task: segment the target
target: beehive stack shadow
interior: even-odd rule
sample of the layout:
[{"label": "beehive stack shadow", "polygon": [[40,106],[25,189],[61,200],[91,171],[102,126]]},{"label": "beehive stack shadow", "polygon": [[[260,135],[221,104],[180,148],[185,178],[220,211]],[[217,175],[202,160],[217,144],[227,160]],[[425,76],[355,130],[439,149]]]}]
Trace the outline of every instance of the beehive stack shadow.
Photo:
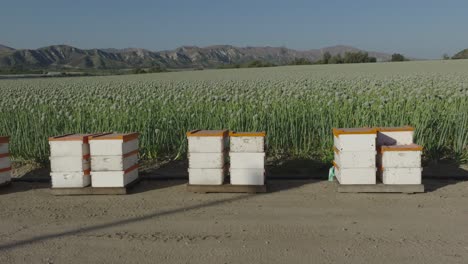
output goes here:
[{"label": "beehive stack shadow", "polygon": [[[139,180],[138,167],[138,133],[100,133],[102,134],[84,135],[78,135],[82,138],[81,145],[76,143],[70,143],[65,144],[67,137],[71,137],[76,138],[77,135],[70,135],[60,137],[51,141],[51,153],[57,153],[57,142],[62,142],[63,147],[63,153],[60,159],[51,156],[52,180],[52,194],[57,195],[112,195],[127,194],[130,188],[134,186]],[[73,171],[64,173],[63,172],[57,173],[53,170],[60,170],[58,169]],[[83,171],[74,171],[81,168]]]},{"label": "beehive stack shadow", "polygon": [[9,149],[9,137],[5,136],[0,136],[0,187],[5,187],[11,184],[12,177],[11,174],[11,169],[12,171]]},{"label": "beehive stack shadow", "polygon": [[338,184],[338,192],[376,192],[415,193],[424,192],[424,185],[421,184],[421,159],[422,147],[413,143],[413,136],[414,128],[406,126],[404,127],[353,128],[339,128],[333,129],[335,158],[334,160],[335,174]]},{"label": "beehive stack shadow", "polygon": [[[252,193],[267,192],[264,183],[264,153],[252,152],[253,153],[244,152],[245,155],[238,156],[230,151],[231,165],[230,169],[227,160],[229,150],[230,139],[228,130],[194,130],[187,133],[188,144],[189,176],[189,183],[187,186],[187,191],[199,193]],[[253,157],[256,156],[247,167],[242,165],[245,160]],[[227,172],[231,171],[231,183],[227,182]],[[263,144],[261,150],[263,151]],[[258,163],[253,165],[256,161]]]}]

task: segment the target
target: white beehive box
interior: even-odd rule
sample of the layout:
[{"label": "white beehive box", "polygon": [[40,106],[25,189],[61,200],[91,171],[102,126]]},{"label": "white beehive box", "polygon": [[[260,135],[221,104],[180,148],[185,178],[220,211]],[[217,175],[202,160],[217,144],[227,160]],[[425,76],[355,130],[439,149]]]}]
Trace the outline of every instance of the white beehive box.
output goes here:
[{"label": "white beehive box", "polygon": [[379,172],[379,176],[381,179],[382,183],[387,184],[391,184],[395,185],[402,184],[422,184],[422,168],[418,168],[382,168]]},{"label": "white beehive box", "polygon": [[122,171],[91,171],[91,183],[92,187],[124,187],[130,183],[138,179],[138,164],[135,165],[126,170]]},{"label": "white beehive box", "polygon": [[264,147],[265,143],[265,139],[266,133],[264,132],[230,132],[230,152],[234,152],[238,153],[242,152],[251,153],[262,153],[265,151]]},{"label": "white beehive box", "polygon": [[341,168],[336,164],[334,164],[335,170],[335,175],[339,183],[345,185],[369,184],[376,184],[376,180],[377,176],[376,174],[377,170],[374,166],[374,168]]},{"label": "white beehive box", "polygon": [[4,168],[8,168],[11,167],[11,163],[9,155],[9,153],[3,153],[5,154],[0,154],[0,169]]},{"label": "white beehive box", "polygon": [[55,172],[51,172],[51,176],[52,186],[54,188],[80,188],[88,186],[91,184],[90,172],[88,169],[87,171]]},{"label": "white beehive box", "polygon": [[377,146],[394,145],[408,145],[413,143],[414,131],[414,127],[408,126],[404,126],[402,127],[380,127],[376,129],[378,130],[377,137]]},{"label": "white beehive box", "polygon": [[265,185],[265,146],[265,140],[266,132],[230,132],[230,183],[233,185]]},{"label": "white beehive box", "polygon": [[235,169],[264,169],[265,165],[265,153],[236,153],[230,152],[229,157],[230,155],[230,168]]},{"label": "white beehive box", "polygon": [[7,183],[5,182],[10,182],[11,180],[11,168],[3,168],[5,169],[0,169],[0,184]]},{"label": "white beehive box", "polygon": [[411,144],[409,145],[382,146],[379,152],[378,159],[379,167],[388,168],[421,168],[421,158],[423,147],[415,144]]},{"label": "white beehive box", "polygon": [[88,144],[89,137],[93,134],[67,134],[65,135],[57,136],[49,138],[50,152],[50,157],[82,157],[89,154],[89,142]]},{"label": "white beehive box", "polygon": [[121,156],[91,156],[92,171],[121,171],[126,170],[134,165],[138,163],[138,150],[136,150]]},{"label": "white beehive box", "polygon": [[128,184],[138,179],[138,155],[139,133],[111,133],[113,134],[108,134],[90,137],[91,169],[91,183],[92,187],[124,187]]},{"label": "white beehive box", "polygon": [[195,130],[187,132],[189,169],[188,168],[189,178],[189,184],[196,185],[222,185],[224,182],[226,171],[225,167],[226,161],[226,152],[229,145],[229,130]]},{"label": "white beehive box", "polygon": [[384,184],[421,184],[422,178],[421,158],[423,147],[415,144],[410,144],[408,145],[403,145],[383,146],[380,148],[379,159],[380,167],[379,176]]},{"label": "white beehive box", "polygon": [[51,171],[55,172],[59,172],[82,171],[89,170],[89,138],[94,135],[101,135],[99,134],[69,134],[65,135],[57,136],[49,138]]},{"label": "white beehive box", "polygon": [[101,135],[103,134],[68,134],[49,138],[50,152],[51,175],[53,188],[82,188],[88,186],[90,183],[90,157],[89,138],[92,136]]},{"label": "white beehive box", "polygon": [[237,169],[231,168],[230,171],[230,183],[233,185],[264,185],[265,183],[265,171],[262,167],[262,169]]},{"label": "white beehive box", "polygon": [[9,137],[5,136],[0,136],[0,154],[8,154],[9,152]]},{"label": "white beehive box", "polygon": [[1,170],[0,171],[0,184],[4,183],[12,181],[11,180],[11,168],[6,168]]},{"label": "white beehive box", "polygon": [[188,169],[189,175],[189,184],[194,185],[221,185],[224,183],[225,175],[225,170],[224,168],[220,169],[194,169],[190,168]]},{"label": "white beehive box", "polygon": [[76,172],[90,170],[90,161],[89,154],[84,156],[54,157],[50,157],[51,171],[54,172]]},{"label": "white beehive box", "polygon": [[334,146],[340,151],[376,151],[376,146],[377,128],[333,128],[334,140]]},{"label": "white beehive box", "polygon": [[0,136],[0,184],[6,183],[11,181],[11,164],[9,150],[9,137],[5,136]]},{"label": "white beehive box", "polygon": [[377,151],[341,151],[334,147],[334,160],[337,165],[341,168],[376,168],[376,157]]},{"label": "white beehive box", "polygon": [[8,153],[9,145],[9,143],[0,143],[0,154],[3,154]]},{"label": "white beehive box", "polygon": [[96,156],[122,156],[133,151],[138,150],[138,139],[139,133],[113,133],[111,134],[106,134],[102,135],[92,136],[89,140],[91,157]]},{"label": "white beehive box", "polygon": [[189,164],[189,168],[198,169],[219,169],[223,168],[226,162],[226,156],[225,152],[220,152],[216,153],[188,153]]},{"label": "white beehive box", "polygon": [[187,132],[188,146],[188,153],[213,153],[224,152],[228,145],[229,139],[228,134],[228,130],[195,130]]}]

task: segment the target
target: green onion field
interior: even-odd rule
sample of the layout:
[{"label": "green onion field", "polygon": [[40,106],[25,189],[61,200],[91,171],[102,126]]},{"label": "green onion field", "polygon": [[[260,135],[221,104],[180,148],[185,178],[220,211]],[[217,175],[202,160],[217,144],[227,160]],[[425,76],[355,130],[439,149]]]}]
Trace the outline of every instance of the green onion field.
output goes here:
[{"label": "green onion field", "polygon": [[309,158],[331,161],[333,140],[331,131],[333,127],[389,126],[411,125],[416,127],[415,142],[424,146],[424,154],[427,159],[448,158],[466,162],[468,154],[468,60],[454,61],[428,61],[393,63],[295,66],[253,69],[208,70],[120,76],[32,79],[0,80],[0,135],[11,135],[11,151],[14,158],[44,161],[48,158],[48,136],[70,133],[115,131],[120,132],[141,132],[140,142],[141,154],[143,159],[166,158],[183,158],[186,151],[186,131],[194,129],[217,129],[224,128],[240,131],[267,131],[268,155],[272,157]]}]

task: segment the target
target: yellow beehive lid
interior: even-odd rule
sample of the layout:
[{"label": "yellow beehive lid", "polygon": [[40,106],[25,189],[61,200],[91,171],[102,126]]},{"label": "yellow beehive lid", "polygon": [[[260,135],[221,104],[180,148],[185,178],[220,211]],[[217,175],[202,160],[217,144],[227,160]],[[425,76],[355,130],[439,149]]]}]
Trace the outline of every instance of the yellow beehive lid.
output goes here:
[{"label": "yellow beehive lid", "polygon": [[400,127],[377,127],[378,131],[385,132],[393,132],[410,131],[414,131],[415,129],[414,127],[410,126],[404,126]]},{"label": "yellow beehive lid", "polygon": [[333,132],[334,136],[338,137],[341,135],[347,135],[366,134],[376,134],[377,132],[377,128],[333,128]]},{"label": "yellow beehive lid", "polygon": [[123,142],[127,142],[138,138],[139,137],[139,133],[131,132],[133,133],[108,133],[99,135],[95,135],[90,137],[90,140],[122,140]]},{"label": "yellow beehive lid", "polygon": [[9,137],[7,136],[0,136],[0,143],[9,143]]},{"label": "yellow beehive lid", "polygon": [[49,136],[49,141],[81,141],[84,143],[88,143],[89,140],[92,136],[103,135],[107,133],[91,133],[89,134],[66,134],[58,136],[50,137]]},{"label": "yellow beehive lid", "polygon": [[408,145],[400,145],[382,146],[380,148],[380,152],[397,151],[422,151],[423,149],[423,147],[419,145],[415,144],[410,144]]},{"label": "yellow beehive lid", "polygon": [[262,131],[263,132],[238,132],[230,131],[229,134],[230,137],[264,137],[266,136],[266,132]]},{"label": "yellow beehive lid", "polygon": [[186,133],[187,137],[224,137],[228,136],[229,132],[228,130],[193,130]]}]

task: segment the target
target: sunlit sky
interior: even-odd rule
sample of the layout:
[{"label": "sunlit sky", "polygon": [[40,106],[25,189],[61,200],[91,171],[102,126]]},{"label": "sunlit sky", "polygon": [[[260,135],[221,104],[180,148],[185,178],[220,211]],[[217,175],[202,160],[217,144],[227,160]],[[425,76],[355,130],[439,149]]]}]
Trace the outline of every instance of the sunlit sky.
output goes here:
[{"label": "sunlit sky", "polygon": [[0,43],[15,48],[36,48],[57,44],[66,44],[82,48],[120,48],[135,47],[156,50],[172,49],[184,45],[208,46],[218,44],[228,44],[238,46],[284,46],[295,49],[304,50],[336,45],[349,45],[366,50],[388,52],[399,52],[411,57],[426,58],[440,58],[444,53],[453,54],[468,47],[468,1],[456,0],[407,0],[377,1],[365,0],[279,1],[275,0],[199,1],[157,1],[146,0],[126,1],[56,0],[50,1],[24,0],[4,1],[0,6]]}]

